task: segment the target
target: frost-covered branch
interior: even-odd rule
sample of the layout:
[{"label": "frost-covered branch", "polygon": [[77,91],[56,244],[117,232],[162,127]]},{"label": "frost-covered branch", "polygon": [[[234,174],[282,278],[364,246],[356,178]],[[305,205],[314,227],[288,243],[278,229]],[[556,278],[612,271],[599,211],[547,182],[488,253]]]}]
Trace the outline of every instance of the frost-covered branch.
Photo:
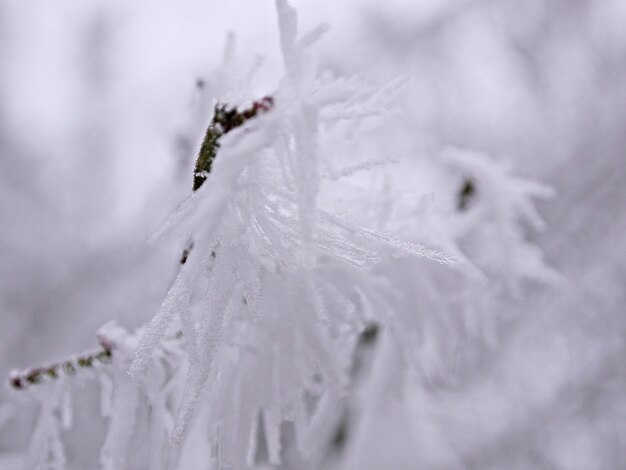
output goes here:
[{"label": "frost-covered branch", "polygon": [[32,386],[58,379],[64,376],[68,377],[73,376],[84,369],[92,369],[111,363],[112,350],[102,344],[102,348],[71,357],[63,361],[40,367],[26,369],[21,371],[12,371],[9,376],[8,383],[14,390],[23,390]]},{"label": "frost-covered branch", "polygon": [[119,327],[115,322],[109,322],[100,328],[96,335],[100,348],[70,357],[64,360],[40,367],[28,368],[21,371],[16,370],[11,371],[7,383],[15,391],[30,391],[35,387],[57,381],[63,381],[67,379],[90,377],[95,377],[100,369],[106,366],[110,366],[114,361],[114,357],[128,349],[127,342],[132,336]]},{"label": "frost-covered branch", "polygon": [[[193,190],[199,189],[206,179],[211,170],[212,164],[216,157],[219,146],[219,138],[262,113],[269,111],[274,105],[273,97],[267,96],[253,102],[251,106],[240,111],[235,107],[218,103],[215,107],[214,115],[206,133],[195,163]],[[21,371],[15,370],[10,373],[8,383],[13,390],[22,390],[40,384],[61,378],[74,376],[84,370],[91,369],[111,363],[111,358],[114,351],[113,344],[101,333],[98,337],[101,348],[96,350],[83,353],[52,364],[39,367],[29,368]],[[183,251],[180,258],[180,264],[185,264],[193,248],[193,241]]]}]

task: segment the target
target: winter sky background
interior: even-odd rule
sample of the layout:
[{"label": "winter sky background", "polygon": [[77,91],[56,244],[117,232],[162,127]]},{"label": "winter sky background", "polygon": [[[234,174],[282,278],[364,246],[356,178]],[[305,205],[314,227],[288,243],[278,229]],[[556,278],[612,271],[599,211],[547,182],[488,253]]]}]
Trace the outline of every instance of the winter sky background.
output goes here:
[{"label": "winter sky background", "polygon": [[[563,275],[563,285],[550,291],[531,289],[502,307],[506,320],[499,340],[455,393],[424,393],[413,416],[401,416],[390,399],[369,439],[360,468],[474,468],[617,469],[626,467],[626,108],[626,3],[622,0],[497,1],[493,0],[293,0],[304,32],[324,21],[333,27],[318,47],[320,62],[334,74],[350,73],[383,83],[404,74],[412,80],[396,102],[406,133],[379,136],[377,149],[400,162],[375,184],[391,183],[398,198],[417,198],[437,192],[436,182],[422,171],[444,148],[454,146],[489,153],[519,173],[554,187],[555,197],[538,205],[547,229],[529,236],[544,250],[547,262]],[[178,246],[146,245],[147,239],[190,190],[192,161],[212,112],[212,100],[230,98],[220,84],[240,79],[263,57],[251,91],[256,98],[272,92],[282,73],[274,1],[69,1],[3,0],[0,9],[0,377],[12,368],[44,363],[93,346],[95,329],[113,317],[131,328],[150,320],[175,274]],[[34,413],[1,404],[7,393],[0,391],[0,452],[14,453],[25,446]],[[235,34],[235,60],[225,68],[220,65],[229,30]],[[407,427],[422,439],[407,439]]]}]

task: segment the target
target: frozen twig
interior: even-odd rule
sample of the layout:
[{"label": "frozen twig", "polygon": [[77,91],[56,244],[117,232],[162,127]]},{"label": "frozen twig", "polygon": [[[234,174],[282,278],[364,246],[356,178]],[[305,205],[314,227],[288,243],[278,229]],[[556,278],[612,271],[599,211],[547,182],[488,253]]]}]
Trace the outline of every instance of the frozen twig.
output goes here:
[{"label": "frozen twig", "polygon": [[58,379],[64,377],[75,376],[80,370],[94,369],[103,365],[111,364],[112,359],[113,349],[104,341],[100,341],[101,348],[78,355],[56,363],[40,367],[26,369],[22,371],[12,371],[9,376],[8,385],[15,390],[25,390],[33,386]]},{"label": "frozen twig", "polygon": [[[272,97],[267,96],[257,101],[253,102],[251,106],[242,110],[223,104],[216,104],[213,118],[207,130],[195,164],[193,190],[199,189],[206,179],[209,173],[219,147],[219,138],[234,129],[239,127],[251,119],[273,108],[274,101]],[[8,385],[15,390],[24,390],[33,386],[65,377],[74,376],[82,370],[87,370],[111,363],[114,350],[114,345],[103,336],[99,335],[100,348],[80,354],[52,364],[39,367],[29,368],[21,371],[15,370],[9,374]],[[193,247],[193,241],[184,249],[180,258],[180,263],[184,265]]]},{"label": "frozen twig", "polygon": [[200,150],[197,158],[194,170],[194,175],[193,190],[195,191],[201,187],[211,170],[213,160],[215,159],[217,151],[219,147],[219,140],[222,136],[260,114],[268,111],[273,107],[274,101],[272,97],[266,96],[260,100],[253,102],[250,107],[240,111],[235,107],[230,107],[224,104],[216,104],[212,121],[208,127]]}]

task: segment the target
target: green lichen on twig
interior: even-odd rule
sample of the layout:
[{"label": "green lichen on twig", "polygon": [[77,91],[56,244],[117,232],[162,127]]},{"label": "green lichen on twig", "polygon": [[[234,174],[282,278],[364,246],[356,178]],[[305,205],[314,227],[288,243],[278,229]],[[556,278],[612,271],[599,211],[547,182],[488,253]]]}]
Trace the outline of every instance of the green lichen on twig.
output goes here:
[{"label": "green lichen on twig", "polygon": [[250,107],[240,111],[235,107],[229,107],[228,105],[218,104],[215,107],[213,119],[208,127],[195,164],[194,173],[193,190],[195,191],[201,187],[211,171],[212,165],[220,145],[219,140],[222,136],[260,114],[269,111],[273,106],[273,97],[266,96],[260,100],[253,102]]}]

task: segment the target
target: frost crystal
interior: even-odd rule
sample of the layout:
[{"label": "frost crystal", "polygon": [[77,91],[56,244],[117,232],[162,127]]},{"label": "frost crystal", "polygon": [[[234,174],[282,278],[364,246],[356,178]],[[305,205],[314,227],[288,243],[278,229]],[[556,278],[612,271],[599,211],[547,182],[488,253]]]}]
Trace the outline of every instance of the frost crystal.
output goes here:
[{"label": "frost crystal", "polygon": [[[323,130],[337,122],[345,121],[357,131],[359,122],[383,112],[394,92],[406,82],[403,78],[380,91],[355,80],[320,78],[308,50],[328,29],[322,25],[298,40],[296,11],[285,1],[277,0],[280,35],[286,75],[273,96],[273,109],[223,136],[218,153],[204,182],[167,223],[164,233],[193,238],[194,245],[161,308],[144,333],[129,372],[135,378],[141,377],[174,321],[180,321],[188,360],[185,384],[171,434],[172,441],[183,445],[190,428],[208,422],[208,435],[216,443],[219,466],[240,468],[254,459],[256,433],[261,420],[270,464],[281,462],[281,430],[284,422],[292,422],[303,454],[311,453],[313,437],[330,424],[348,384],[354,338],[365,325],[360,309],[371,299],[384,297],[376,283],[361,274],[380,261],[380,249],[450,264],[453,258],[441,252],[348,222],[321,204],[323,169],[335,166],[320,149],[332,147],[333,134]],[[333,177],[375,167],[378,163],[366,163],[356,167],[333,171]],[[307,396],[315,397],[313,408],[307,401]]]}]

